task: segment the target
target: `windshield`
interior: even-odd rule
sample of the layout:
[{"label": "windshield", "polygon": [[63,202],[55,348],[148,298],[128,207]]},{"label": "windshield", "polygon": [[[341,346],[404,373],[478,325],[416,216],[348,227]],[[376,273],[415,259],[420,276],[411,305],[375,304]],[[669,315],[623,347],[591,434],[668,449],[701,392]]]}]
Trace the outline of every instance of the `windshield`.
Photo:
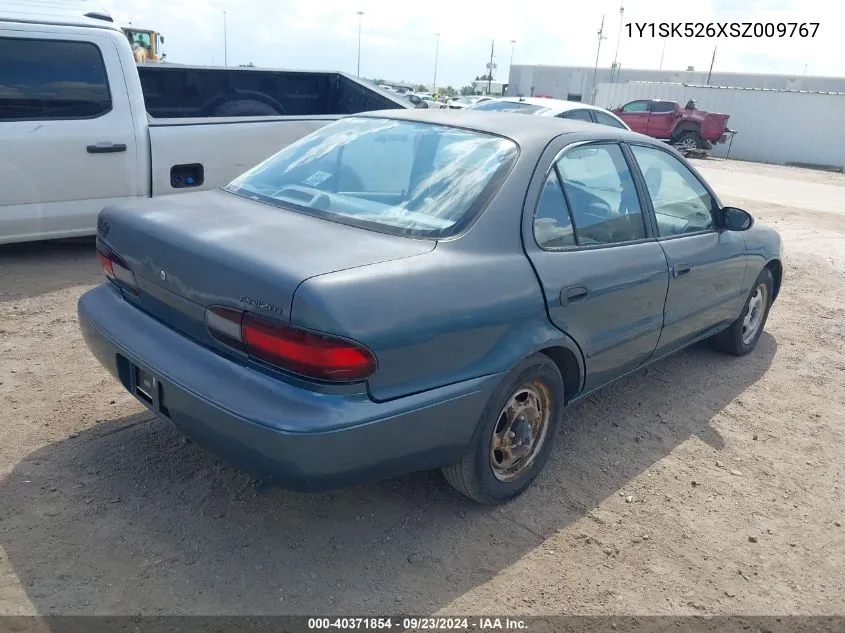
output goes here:
[{"label": "windshield", "polygon": [[278,206],[340,222],[412,237],[445,237],[457,233],[471,221],[497,191],[515,161],[518,151],[514,141],[486,134],[424,123],[372,118],[349,117],[328,125],[292,144],[224,187],[227,191]]},{"label": "windshield", "polygon": [[470,109],[482,111],[491,111],[514,112],[529,114],[536,114],[547,111],[548,108],[522,102],[500,101],[491,100],[473,105]]}]

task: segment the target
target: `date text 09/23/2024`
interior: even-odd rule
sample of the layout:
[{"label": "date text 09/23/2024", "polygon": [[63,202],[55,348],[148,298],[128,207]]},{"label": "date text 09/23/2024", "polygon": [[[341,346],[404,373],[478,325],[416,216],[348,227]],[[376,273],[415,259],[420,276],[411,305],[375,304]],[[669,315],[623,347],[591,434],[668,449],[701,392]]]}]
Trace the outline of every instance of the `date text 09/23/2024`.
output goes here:
[{"label": "date text 09/23/2024", "polygon": [[624,24],[628,37],[693,38],[789,38],[811,38],[816,36],[820,23],[776,22],[695,22],[643,23],[636,22]]},{"label": "date text 09/23/2024", "polygon": [[307,627],[309,631],[324,630],[340,630],[381,631],[395,629],[399,631],[485,631],[504,630],[527,631],[527,623],[524,619],[507,617],[419,617],[404,616],[400,617],[326,617],[308,618]]}]

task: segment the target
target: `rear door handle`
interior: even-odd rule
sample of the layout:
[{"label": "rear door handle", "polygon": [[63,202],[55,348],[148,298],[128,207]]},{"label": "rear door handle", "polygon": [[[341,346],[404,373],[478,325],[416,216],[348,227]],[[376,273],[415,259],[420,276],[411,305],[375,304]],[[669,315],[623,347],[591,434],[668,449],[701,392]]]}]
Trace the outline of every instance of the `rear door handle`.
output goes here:
[{"label": "rear door handle", "polygon": [[564,306],[587,298],[589,293],[588,288],[581,286],[575,286],[566,288],[561,291],[560,298],[561,305]]},{"label": "rear door handle", "polygon": [[675,264],[672,268],[673,276],[677,278],[690,272],[691,268],[689,264]]},{"label": "rear door handle", "polygon": [[92,154],[125,152],[127,148],[126,144],[122,144],[107,142],[104,142],[86,146],[87,152]]}]

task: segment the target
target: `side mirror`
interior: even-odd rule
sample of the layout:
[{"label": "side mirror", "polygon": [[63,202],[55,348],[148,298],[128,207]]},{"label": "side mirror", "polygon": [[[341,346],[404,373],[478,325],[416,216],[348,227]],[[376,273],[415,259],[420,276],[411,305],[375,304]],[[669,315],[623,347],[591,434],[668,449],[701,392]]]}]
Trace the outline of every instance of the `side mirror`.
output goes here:
[{"label": "side mirror", "polygon": [[161,44],[164,44],[164,38],[163,36],[159,36],[159,40]]},{"label": "side mirror", "polygon": [[733,207],[723,207],[720,211],[723,229],[734,231],[744,231],[750,228],[753,223],[753,217],[745,210]]}]

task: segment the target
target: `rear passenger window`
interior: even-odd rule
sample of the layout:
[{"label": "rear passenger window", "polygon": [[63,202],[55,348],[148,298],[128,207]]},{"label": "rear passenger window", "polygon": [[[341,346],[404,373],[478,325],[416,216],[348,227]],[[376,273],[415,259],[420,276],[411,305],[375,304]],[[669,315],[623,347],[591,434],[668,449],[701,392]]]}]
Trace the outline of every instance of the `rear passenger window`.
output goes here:
[{"label": "rear passenger window", "polygon": [[576,245],[572,224],[568,207],[556,172],[553,169],[547,178],[535,213],[534,224],[534,233],[537,244],[542,248],[556,248]]},{"label": "rear passenger window", "polygon": [[0,120],[43,120],[95,118],[109,112],[112,106],[105,67],[99,49],[93,43],[34,39],[0,38]]},{"label": "rear passenger window", "polygon": [[589,111],[585,110],[573,110],[564,113],[560,115],[562,118],[593,122],[591,117]]},{"label": "rear passenger window", "polygon": [[644,221],[634,183],[623,154],[619,146],[615,144],[601,144],[576,147],[566,152],[558,162],[557,166],[571,210],[578,245],[613,244],[646,238]]},{"label": "rear passenger window", "polygon": [[596,122],[603,125],[614,127],[622,129],[626,129],[626,126],[616,118],[605,113],[600,111],[593,111],[593,114],[596,118]]}]

